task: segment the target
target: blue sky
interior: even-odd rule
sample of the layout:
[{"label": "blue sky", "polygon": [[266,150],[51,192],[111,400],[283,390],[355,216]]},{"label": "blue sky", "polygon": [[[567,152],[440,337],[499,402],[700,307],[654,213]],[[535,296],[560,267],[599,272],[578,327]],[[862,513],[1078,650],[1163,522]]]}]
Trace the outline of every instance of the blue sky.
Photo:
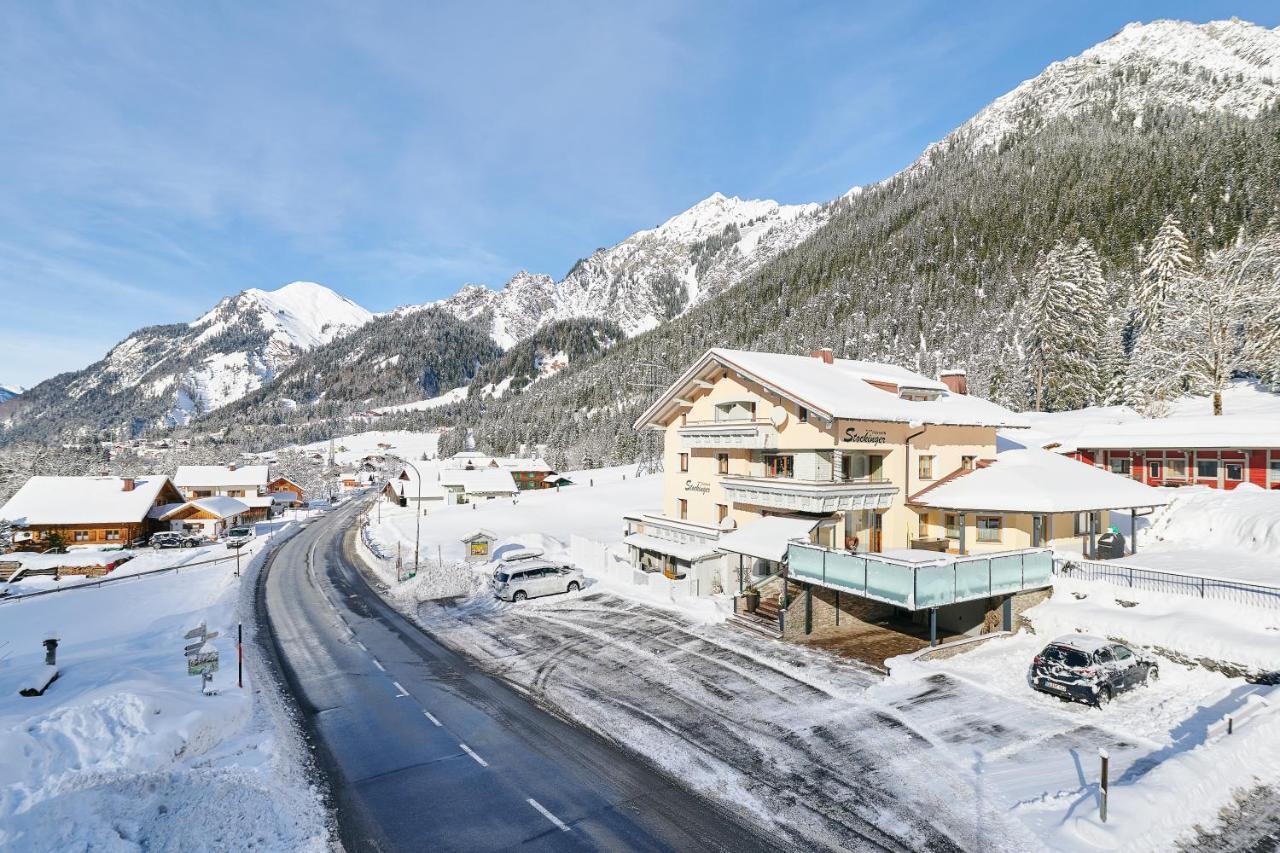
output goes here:
[{"label": "blue sky", "polygon": [[1235,15],[1271,27],[1280,22],[1275,3],[709,3],[190,3],[45,2],[7,4],[0,44],[0,382],[26,384],[90,363],[139,325],[192,320],[222,297],[249,287],[274,288],[294,280],[318,280],[375,311],[440,298],[468,281],[498,287],[520,268],[562,276],[577,258],[675,214],[714,192],[792,203],[827,199],[890,175],[975,111],[1055,60],[1078,53],[1132,21],[1173,16],[1201,21]]}]

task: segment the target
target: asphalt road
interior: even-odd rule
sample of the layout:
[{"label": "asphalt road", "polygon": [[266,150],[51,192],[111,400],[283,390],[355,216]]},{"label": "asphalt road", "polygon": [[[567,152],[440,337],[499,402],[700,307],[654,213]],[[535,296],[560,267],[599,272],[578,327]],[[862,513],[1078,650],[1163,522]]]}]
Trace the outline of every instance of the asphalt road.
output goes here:
[{"label": "asphalt road", "polygon": [[778,849],[767,835],[680,786],[628,752],[549,713],[440,644],[385,604],[356,568],[343,536],[358,507],[352,505],[310,525],[280,547],[266,568],[258,591],[263,627],[311,735],[332,792],[342,841],[348,850],[700,850],[745,851]]}]

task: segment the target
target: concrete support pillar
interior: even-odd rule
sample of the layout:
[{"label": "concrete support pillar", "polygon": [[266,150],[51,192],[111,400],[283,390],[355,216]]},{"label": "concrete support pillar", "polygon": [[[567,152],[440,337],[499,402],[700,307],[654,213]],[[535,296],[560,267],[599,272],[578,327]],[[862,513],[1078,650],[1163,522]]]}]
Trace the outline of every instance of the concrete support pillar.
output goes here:
[{"label": "concrete support pillar", "polygon": [[936,607],[929,608],[929,645],[932,647],[937,645],[937,618]]},{"label": "concrete support pillar", "polygon": [[1136,508],[1131,508],[1130,542],[1130,554],[1136,554],[1138,547],[1137,528],[1136,523],[1137,513]]},{"label": "concrete support pillar", "polygon": [[1013,596],[1007,596],[1004,600],[1002,606],[1002,630],[1011,632],[1013,624],[1013,610],[1012,606]]},{"label": "concrete support pillar", "polygon": [[967,554],[966,544],[967,524],[967,514],[963,511],[958,513],[959,540],[958,545],[959,554],[963,556]]},{"label": "concrete support pillar", "polygon": [[807,635],[811,634],[812,630],[812,585],[805,585],[805,618],[804,633]]}]

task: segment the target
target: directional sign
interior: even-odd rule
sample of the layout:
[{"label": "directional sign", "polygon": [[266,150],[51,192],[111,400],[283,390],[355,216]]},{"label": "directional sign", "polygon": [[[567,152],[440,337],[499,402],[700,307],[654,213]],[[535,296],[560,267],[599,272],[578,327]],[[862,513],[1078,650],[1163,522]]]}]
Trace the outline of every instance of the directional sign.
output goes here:
[{"label": "directional sign", "polygon": [[207,643],[220,636],[220,632],[210,632],[202,638],[198,639],[184,648],[184,653],[189,654],[198,651]]},{"label": "directional sign", "polygon": [[185,639],[194,639],[198,637],[203,637],[206,633],[206,623],[202,622],[195,627],[189,630],[185,635]]}]

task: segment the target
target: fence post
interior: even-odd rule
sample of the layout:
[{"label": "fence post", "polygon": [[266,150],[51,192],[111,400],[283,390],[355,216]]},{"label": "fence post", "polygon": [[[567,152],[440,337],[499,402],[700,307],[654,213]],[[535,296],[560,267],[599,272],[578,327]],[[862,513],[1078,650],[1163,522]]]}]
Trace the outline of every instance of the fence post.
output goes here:
[{"label": "fence post", "polygon": [[1109,789],[1108,775],[1109,755],[1108,751],[1104,748],[1099,748],[1099,754],[1101,761],[1100,784],[1100,816],[1103,823],[1107,822],[1107,813]]},{"label": "fence post", "polygon": [[1205,596],[1205,579],[1203,576],[1199,578],[1200,593],[1200,597],[1203,599]]}]

